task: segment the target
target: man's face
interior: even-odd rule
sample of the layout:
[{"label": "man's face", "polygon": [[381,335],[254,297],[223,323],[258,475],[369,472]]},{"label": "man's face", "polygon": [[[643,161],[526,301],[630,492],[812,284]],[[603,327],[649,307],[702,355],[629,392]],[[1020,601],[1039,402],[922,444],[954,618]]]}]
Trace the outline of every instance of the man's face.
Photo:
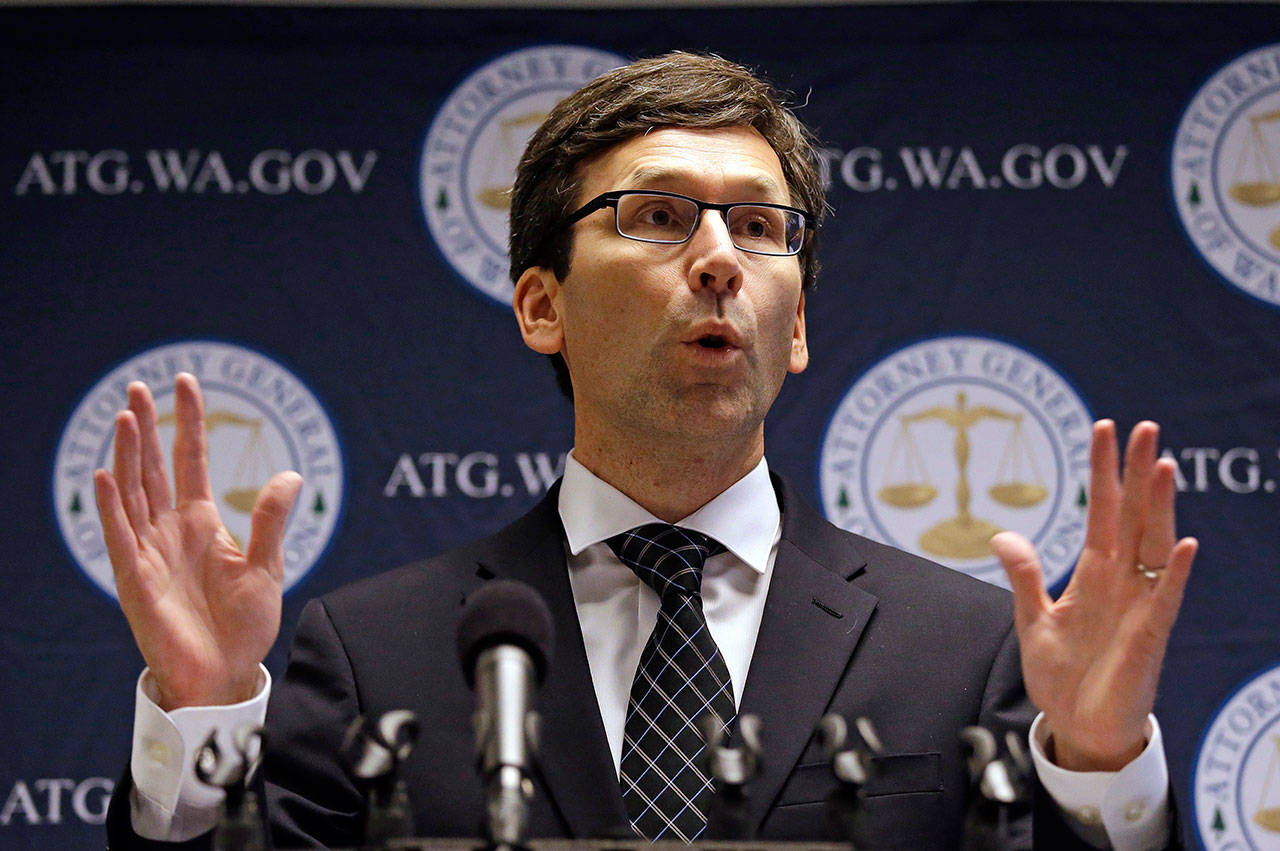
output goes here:
[{"label": "man's face", "polygon": [[[527,271],[520,284],[534,273],[536,286],[517,286],[517,310],[527,342],[538,351],[562,353],[572,377],[578,436],[609,432],[615,438],[643,440],[759,438],[763,420],[787,372],[800,372],[807,365],[799,259],[751,254],[734,247],[720,212],[705,211],[693,235],[684,244],[668,245],[632,241],[617,234],[613,209],[605,208],[575,223],[570,272],[562,282],[546,269]],[[664,128],[628,140],[583,164],[579,205],[611,189],[652,189],[679,193],[713,203],[761,201],[792,204],[777,155],[759,133],[747,127],[710,130]],[[520,303],[525,299],[541,307],[541,318],[532,324]]]}]

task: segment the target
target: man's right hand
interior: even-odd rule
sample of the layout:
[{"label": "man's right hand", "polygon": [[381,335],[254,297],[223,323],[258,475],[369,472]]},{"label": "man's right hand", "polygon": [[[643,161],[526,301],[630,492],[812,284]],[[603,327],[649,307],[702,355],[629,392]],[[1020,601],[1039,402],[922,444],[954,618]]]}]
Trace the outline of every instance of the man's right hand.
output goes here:
[{"label": "man's right hand", "polygon": [[243,553],[222,523],[211,492],[202,397],[195,377],[183,372],[175,380],[176,432],[173,454],[174,500],[164,466],[154,402],[146,385],[136,381],[128,386],[128,408],[117,415],[113,473],[101,468],[95,472],[96,498],[121,605],[159,693],[159,704],[166,712],[184,706],[230,704],[252,698],[258,689],[259,667],[279,633],[283,587],[283,539],[287,518],[303,481],[295,471],[276,474],[259,492],[251,517],[251,539]]}]

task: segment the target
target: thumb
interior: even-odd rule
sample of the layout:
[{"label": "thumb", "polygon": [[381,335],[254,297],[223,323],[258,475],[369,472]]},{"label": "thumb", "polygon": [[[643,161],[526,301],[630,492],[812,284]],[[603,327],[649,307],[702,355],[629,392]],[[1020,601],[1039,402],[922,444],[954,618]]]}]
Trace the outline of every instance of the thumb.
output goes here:
[{"label": "thumb", "polygon": [[296,472],[289,471],[277,474],[263,487],[258,496],[251,515],[251,536],[246,557],[250,564],[266,566],[277,579],[283,577],[283,537],[290,512],[303,483],[302,477]]},{"label": "thumb", "polygon": [[1015,622],[1019,629],[1032,621],[1050,606],[1052,602],[1044,587],[1041,563],[1031,542],[1020,533],[1005,531],[997,534],[991,538],[989,543],[999,559],[1009,579],[1014,598]]}]

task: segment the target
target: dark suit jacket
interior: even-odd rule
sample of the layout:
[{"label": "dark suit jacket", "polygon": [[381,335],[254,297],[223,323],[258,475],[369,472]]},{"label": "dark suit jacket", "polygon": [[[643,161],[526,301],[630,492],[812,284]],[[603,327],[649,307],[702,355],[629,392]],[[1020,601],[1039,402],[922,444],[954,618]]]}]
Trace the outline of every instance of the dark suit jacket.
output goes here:
[{"label": "dark suit jacket", "polygon": [[[834,783],[811,731],[824,712],[872,718],[887,752],[865,804],[869,822],[888,848],[958,848],[967,799],[966,772],[956,733],[970,723],[1025,731],[1035,714],[1024,693],[1008,592],[907,554],[835,528],[776,478],[784,530],[740,710],[761,717],[766,752],[761,773],[750,788],[752,819],[763,839],[823,839],[823,800]],[[361,801],[336,757],[344,730],[353,717],[408,707],[422,720],[422,736],[404,771],[420,836],[474,836],[480,833],[483,800],[474,767],[471,719],[475,703],[456,662],[453,637],[460,608],[468,593],[495,576],[519,580],[536,588],[551,606],[556,632],[554,658],[537,703],[543,719],[536,795],[531,805],[529,836],[613,836],[628,823],[596,701],[565,565],[563,536],[554,489],[542,503],[500,533],[450,553],[370,578],[309,603],[299,621],[287,673],[274,687],[268,715],[267,798],[276,847],[352,843]],[[108,826],[113,847],[147,847],[128,830],[127,780],[119,786]],[[1037,847],[1073,842],[1065,827],[1046,818],[1037,826]]]}]

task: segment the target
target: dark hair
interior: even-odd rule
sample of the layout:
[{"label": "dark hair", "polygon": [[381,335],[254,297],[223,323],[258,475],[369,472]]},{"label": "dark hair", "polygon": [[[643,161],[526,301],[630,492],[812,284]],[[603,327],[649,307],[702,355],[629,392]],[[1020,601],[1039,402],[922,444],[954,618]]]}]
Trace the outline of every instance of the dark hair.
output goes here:
[{"label": "dark hair", "polygon": [[[818,225],[825,208],[813,134],[793,115],[776,89],[744,67],[716,56],[676,52],[631,63],[603,74],[559,103],[532,136],[518,165],[510,212],[510,275],[515,282],[528,267],[548,267],[562,280],[569,274],[573,230],[562,224],[577,203],[582,177],[580,166],[593,156],[652,129],[670,127],[709,129],[750,126],[762,135],[778,156],[793,203],[810,211],[816,218],[799,255],[804,289],[811,289],[817,277],[816,238]],[[572,398],[567,368],[559,354],[552,356],[561,389]]]}]

